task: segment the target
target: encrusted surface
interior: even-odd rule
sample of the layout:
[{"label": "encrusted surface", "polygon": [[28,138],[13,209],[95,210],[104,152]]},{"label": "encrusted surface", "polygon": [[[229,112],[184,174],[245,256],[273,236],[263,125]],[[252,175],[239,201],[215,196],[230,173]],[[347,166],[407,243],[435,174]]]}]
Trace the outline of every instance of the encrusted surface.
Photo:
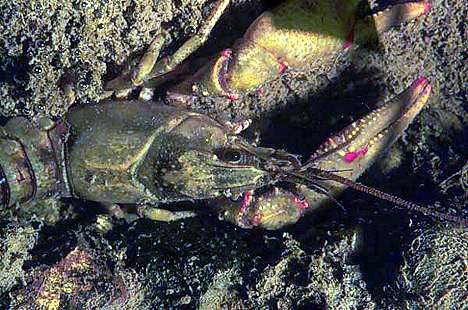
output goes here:
[{"label": "encrusted surface", "polygon": [[409,250],[405,255],[405,262],[402,268],[402,272],[401,283],[406,291],[416,297],[414,300],[406,301],[406,304],[422,308],[428,308],[451,309],[467,307],[466,298],[466,288],[468,284],[468,233],[466,229],[450,227],[448,228],[431,229],[423,232],[414,239]]},{"label": "encrusted surface", "polygon": [[2,223],[2,228],[0,231],[1,244],[0,242],[0,297],[11,289],[16,285],[25,281],[25,273],[23,267],[25,262],[31,258],[29,251],[35,246],[38,235],[37,230],[30,226],[18,226]]}]

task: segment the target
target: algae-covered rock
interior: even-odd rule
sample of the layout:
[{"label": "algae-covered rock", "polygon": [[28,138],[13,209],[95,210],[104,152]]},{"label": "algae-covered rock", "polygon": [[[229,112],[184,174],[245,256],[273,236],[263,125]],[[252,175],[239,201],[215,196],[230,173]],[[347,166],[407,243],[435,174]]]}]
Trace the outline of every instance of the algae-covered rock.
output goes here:
[{"label": "algae-covered rock", "polygon": [[349,257],[356,251],[355,246],[357,236],[353,233],[347,233],[340,242],[327,244],[316,254],[308,255],[302,250],[299,242],[286,235],[286,248],[280,260],[274,265],[266,269],[261,275],[255,289],[249,292],[249,300],[255,309],[263,309],[267,307],[282,309],[302,309],[319,308],[342,309],[375,309],[376,305],[366,287],[359,266],[348,263]]},{"label": "algae-covered rock", "polygon": [[246,309],[246,304],[242,299],[239,292],[242,285],[242,279],[236,270],[232,269],[226,271],[222,271],[216,274],[212,283],[204,294],[200,297],[198,310],[229,309],[237,310]]},{"label": "algae-covered rock", "polygon": [[11,305],[11,309],[47,309],[51,310],[66,309],[123,309],[140,309],[145,307],[144,297],[144,291],[136,280],[136,274],[129,270],[123,270],[117,267],[113,272],[106,263],[106,256],[101,256],[88,249],[76,247],[62,259],[51,266],[43,265],[28,271],[27,276],[27,285],[22,289],[15,291],[14,299]]},{"label": "algae-covered rock", "polygon": [[468,303],[466,296],[468,285],[468,231],[462,227],[444,227],[440,224],[438,227],[424,231],[414,239],[410,249],[405,254],[405,263],[402,268],[402,277],[401,282],[405,290],[416,298],[405,302],[408,308],[455,309],[468,309]]},{"label": "algae-covered rock", "polygon": [[25,282],[25,272],[23,268],[26,261],[31,258],[29,251],[35,246],[38,236],[38,231],[31,226],[16,226],[12,224],[9,224],[0,229],[0,300],[5,292],[7,292],[16,285]]},{"label": "algae-covered rock", "polygon": [[[87,0],[69,1],[13,1],[3,1],[0,5],[0,98],[0,114],[7,115],[44,112],[50,115],[62,115],[69,104],[62,87],[71,83],[79,101],[87,102],[99,100],[105,75],[108,71],[108,64],[114,65],[123,63],[133,52],[140,51],[152,40],[153,36],[169,25],[175,28],[172,34],[182,39],[192,33],[184,29],[196,29],[203,18],[202,9],[206,7],[204,0],[191,0],[175,1],[169,0],[147,1],[141,0],[91,1]],[[172,38],[169,38],[167,43],[171,44]]]},{"label": "algae-covered rock", "polygon": [[243,292],[243,278],[239,275],[247,273],[262,264],[262,259],[256,257],[269,251],[263,243],[262,235],[256,235],[249,231],[237,231],[231,226],[220,225],[215,217],[201,217],[170,224],[155,222],[143,221],[132,226],[130,230],[125,232],[127,240],[123,242],[118,242],[126,252],[128,265],[139,272],[141,282],[148,292],[146,297],[156,308],[173,309],[185,308],[190,309],[205,305],[207,301],[215,299],[232,305],[237,303],[236,299],[239,295],[233,292],[225,295],[226,291],[235,288]]}]

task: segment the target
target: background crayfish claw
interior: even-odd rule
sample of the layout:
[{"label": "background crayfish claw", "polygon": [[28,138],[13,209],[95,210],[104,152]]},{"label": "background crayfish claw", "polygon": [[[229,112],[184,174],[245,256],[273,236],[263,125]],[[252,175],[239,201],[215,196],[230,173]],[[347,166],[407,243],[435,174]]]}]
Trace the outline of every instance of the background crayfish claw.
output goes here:
[{"label": "background crayfish claw", "polygon": [[[372,12],[362,0],[337,0],[317,1],[287,0],[259,16],[249,27],[243,37],[236,42],[233,47],[224,50],[179,84],[169,90],[174,101],[182,101],[190,100],[190,96],[226,97],[232,100],[237,100],[243,95],[258,89],[270,81],[275,79],[289,69],[299,71],[306,69],[317,70],[330,67],[337,62],[338,58],[347,54],[351,46],[367,45],[374,44],[382,33],[397,25],[416,18],[427,13],[432,5],[425,1],[415,1],[391,5],[382,11]],[[187,68],[179,65],[190,55],[205,43],[212,29],[230,2],[226,0],[217,0],[205,23],[194,36],[185,43],[172,55],[158,60],[160,50],[163,46],[166,34],[162,33],[156,35],[146,52],[135,69],[107,83],[106,90],[120,90],[131,87],[154,84],[154,80],[164,80],[165,75],[172,72],[186,73]]]}]

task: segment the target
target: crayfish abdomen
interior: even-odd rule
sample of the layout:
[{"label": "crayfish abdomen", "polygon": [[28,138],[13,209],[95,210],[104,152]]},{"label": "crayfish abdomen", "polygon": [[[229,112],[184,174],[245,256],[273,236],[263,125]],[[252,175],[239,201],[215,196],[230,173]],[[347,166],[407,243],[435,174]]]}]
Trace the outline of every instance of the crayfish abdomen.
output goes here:
[{"label": "crayfish abdomen", "polygon": [[11,206],[18,203],[23,204],[35,199],[42,198],[58,193],[63,193],[62,182],[58,181],[62,178],[62,167],[58,164],[59,152],[59,139],[54,133],[50,132],[52,123],[45,119],[38,120],[37,126],[21,116],[9,120],[5,126],[0,128],[0,205],[7,206]]}]

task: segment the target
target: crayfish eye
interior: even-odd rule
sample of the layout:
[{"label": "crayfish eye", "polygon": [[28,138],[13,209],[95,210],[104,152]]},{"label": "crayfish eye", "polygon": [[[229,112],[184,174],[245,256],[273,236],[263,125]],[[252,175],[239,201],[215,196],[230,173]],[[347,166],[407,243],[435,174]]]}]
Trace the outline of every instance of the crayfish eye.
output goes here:
[{"label": "crayfish eye", "polygon": [[242,159],[242,155],[240,151],[233,149],[224,149],[220,154],[220,159],[227,162],[234,163],[239,163]]}]

